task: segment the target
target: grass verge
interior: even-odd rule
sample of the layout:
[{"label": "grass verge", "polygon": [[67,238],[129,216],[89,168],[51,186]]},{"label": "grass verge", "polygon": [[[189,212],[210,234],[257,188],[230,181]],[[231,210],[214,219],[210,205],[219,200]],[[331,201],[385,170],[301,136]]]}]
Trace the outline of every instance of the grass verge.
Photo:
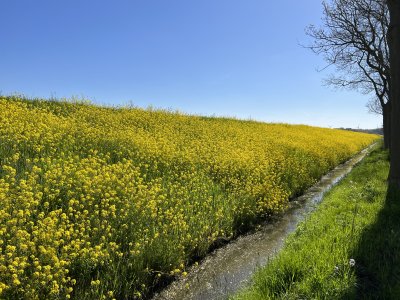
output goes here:
[{"label": "grass verge", "polygon": [[237,295],[235,299],[367,299],[400,299],[400,194],[393,191],[388,191],[386,181],[388,170],[388,154],[378,147],[368,156],[337,186],[330,191],[314,213],[309,216],[286,241],[284,248],[266,267],[258,271],[254,277],[252,285]]}]

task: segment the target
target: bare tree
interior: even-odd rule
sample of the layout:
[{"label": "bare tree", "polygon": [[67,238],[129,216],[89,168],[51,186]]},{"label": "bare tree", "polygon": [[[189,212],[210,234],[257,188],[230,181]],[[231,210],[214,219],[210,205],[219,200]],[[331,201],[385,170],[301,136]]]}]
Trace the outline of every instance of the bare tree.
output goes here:
[{"label": "bare tree", "polygon": [[366,94],[374,94],[374,99],[367,104],[371,111],[383,114],[383,120],[385,147],[388,148],[390,144],[390,130],[391,126],[390,117],[391,106],[390,95],[390,75],[389,52],[387,38],[387,33],[389,26],[389,13],[388,8],[384,0],[333,0],[329,2],[323,1],[323,24],[320,29],[310,25],[307,29],[307,34],[313,38],[314,42],[308,47],[316,53],[323,55],[329,66],[335,66],[338,75],[332,75],[326,79],[328,84],[338,87],[358,90]]},{"label": "bare tree", "polygon": [[394,187],[400,190],[400,0],[387,0],[387,3],[390,15],[390,23],[388,33],[388,38],[390,55],[391,77],[392,83],[391,85],[390,96],[392,108],[391,117],[391,129],[390,160],[389,183]]}]

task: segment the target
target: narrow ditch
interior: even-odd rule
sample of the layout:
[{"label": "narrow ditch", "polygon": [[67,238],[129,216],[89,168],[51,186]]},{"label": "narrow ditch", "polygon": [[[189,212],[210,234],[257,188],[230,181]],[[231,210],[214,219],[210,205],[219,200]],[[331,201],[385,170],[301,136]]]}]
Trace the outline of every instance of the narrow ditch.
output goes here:
[{"label": "narrow ditch", "polygon": [[263,224],[260,230],[240,237],[228,244],[216,250],[209,255],[197,266],[193,266],[189,271],[187,276],[181,278],[153,297],[153,300],[202,300],[225,299],[246,285],[255,271],[260,267],[266,265],[271,258],[282,248],[285,238],[296,229],[297,225],[312,211],[322,199],[324,194],[328,191],[352,170],[354,166],[368,154],[373,146],[371,145],[346,162],[340,165],[321,178],[319,182],[310,188],[301,196],[291,201],[288,208],[283,214],[275,216],[267,223]]}]

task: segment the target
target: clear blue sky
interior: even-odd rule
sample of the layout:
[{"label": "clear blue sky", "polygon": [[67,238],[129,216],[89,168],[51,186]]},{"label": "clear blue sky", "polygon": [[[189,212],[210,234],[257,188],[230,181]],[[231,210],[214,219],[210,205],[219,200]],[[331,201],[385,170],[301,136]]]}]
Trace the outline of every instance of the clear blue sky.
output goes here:
[{"label": "clear blue sky", "polygon": [[2,0],[0,4],[0,88],[1,94],[22,93],[31,97],[59,97],[84,96],[99,104],[123,105],[131,102],[140,107],[152,106],[205,115],[234,116],[245,119],[250,118],[270,122],[300,123],[326,127],[348,127],[375,128],[381,124],[380,117],[368,113],[365,105],[370,97],[354,92],[336,91],[322,85],[322,79],[327,76],[327,72],[320,73],[315,70],[324,66],[324,60],[298,45],[309,41],[303,30],[307,25],[320,23],[322,8],[319,0],[283,0],[277,1],[255,0],[150,0],[110,1],[66,0],[62,1]]}]

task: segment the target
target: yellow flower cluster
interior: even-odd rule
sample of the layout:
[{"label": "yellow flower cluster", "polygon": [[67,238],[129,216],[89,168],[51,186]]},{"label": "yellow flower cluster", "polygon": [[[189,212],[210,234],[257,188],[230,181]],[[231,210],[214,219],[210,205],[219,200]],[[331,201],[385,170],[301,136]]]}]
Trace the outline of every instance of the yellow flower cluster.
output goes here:
[{"label": "yellow flower cluster", "polygon": [[240,227],[247,226],[262,216],[283,210],[290,198],[302,192],[323,174],[375,140],[376,136],[330,129],[191,116],[163,111],[149,111],[131,108],[119,109],[63,102],[29,101],[13,97],[0,97],[0,299],[112,299],[139,298],[166,276],[185,275],[185,267],[192,257],[204,255],[211,244],[221,237],[230,238]]}]

